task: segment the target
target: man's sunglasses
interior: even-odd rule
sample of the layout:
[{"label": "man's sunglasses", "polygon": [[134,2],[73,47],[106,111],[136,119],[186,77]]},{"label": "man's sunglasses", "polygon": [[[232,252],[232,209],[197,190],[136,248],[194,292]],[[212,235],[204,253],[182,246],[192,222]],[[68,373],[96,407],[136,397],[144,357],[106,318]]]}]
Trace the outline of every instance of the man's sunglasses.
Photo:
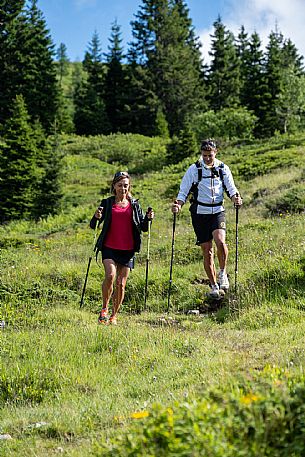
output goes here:
[{"label": "man's sunglasses", "polygon": [[212,141],[203,141],[201,145],[201,150],[207,150],[216,149],[216,143]]}]

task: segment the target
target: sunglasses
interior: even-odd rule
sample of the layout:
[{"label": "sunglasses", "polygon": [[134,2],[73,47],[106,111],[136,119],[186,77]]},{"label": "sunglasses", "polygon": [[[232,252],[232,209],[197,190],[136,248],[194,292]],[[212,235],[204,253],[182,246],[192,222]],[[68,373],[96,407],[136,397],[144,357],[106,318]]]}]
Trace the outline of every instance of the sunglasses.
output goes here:
[{"label": "sunglasses", "polygon": [[203,141],[201,145],[201,150],[205,150],[216,149],[216,143],[212,141]]},{"label": "sunglasses", "polygon": [[116,179],[120,177],[125,177],[129,178],[129,174],[126,172],[120,172],[122,171],[115,173],[114,178],[115,179]]}]

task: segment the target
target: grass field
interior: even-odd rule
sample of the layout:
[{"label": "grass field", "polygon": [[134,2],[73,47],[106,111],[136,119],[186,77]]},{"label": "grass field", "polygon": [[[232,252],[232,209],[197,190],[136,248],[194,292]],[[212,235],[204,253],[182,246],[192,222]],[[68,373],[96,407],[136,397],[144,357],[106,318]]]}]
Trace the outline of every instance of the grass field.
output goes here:
[{"label": "grass field", "polygon": [[[72,456],[275,456],[301,456],[305,454],[303,439],[305,419],[304,400],[305,310],[304,165],[305,135],[296,137],[278,137],[269,142],[231,146],[220,152],[219,157],[231,166],[244,201],[239,220],[239,252],[238,295],[232,293],[222,309],[210,311],[203,303],[208,286],[199,281],[205,277],[199,248],[195,244],[187,204],[177,219],[171,307],[167,310],[167,299],[172,230],[171,204],[184,171],[195,158],[185,159],[182,163],[140,174],[133,174],[133,192],[144,208],[153,205],[156,215],[152,226],[150,252],[149,291],[146,310],[144,304],[145,267],[147,235],[143,235],[143,247],[127,284],[126,297],[117,327],[97,326],[97,314],[101,301],[102,267],[92,261],[83,309],[79,305],[88,259],[92,255],[93,231],[88,228],[89,221],[102,196],[108,194],[109,182],[114,172],[127,166],[103,155],[106,139],[86,143],[86,151],[78,150],[78,140],[63,141],[64,161],[64,206],[60,215],[37,222],[16,221],[0,228],[0,291],[2,328],[0,332],[1,371],[0,378],[0,436],[0,456],[50,456],[60,454]],[[230,252],[229,275],[234,284],[235,211],[227,199],[228,243]],[[158,143],[153,161],[138,160],[149,169],[156,162]],[[201,309],[200,316],[188,314],[191,309]],[[135,156],[132,167],[136,171],[137,161]],[[145,148],[155,147],[148,141]],[[295,187],[302,190],[294,195]]]}]

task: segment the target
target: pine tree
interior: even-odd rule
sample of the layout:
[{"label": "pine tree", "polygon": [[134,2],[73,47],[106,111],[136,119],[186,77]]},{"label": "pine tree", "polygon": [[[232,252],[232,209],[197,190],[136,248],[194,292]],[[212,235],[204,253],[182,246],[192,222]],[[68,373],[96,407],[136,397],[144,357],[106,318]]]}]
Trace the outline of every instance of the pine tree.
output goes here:
[{"label": "pine tree", "polygon": [[75,110],[74,117],[74,121],[76,133],[83,135],[109,134],[111,128],[105,107],[104,98],[104,86],[105,68],[102,62],[102,52],[100,46],[99,38],[97,32],[94,32],[92,40],[89,44],[89,48],[85,55],[83,62],[84,69],[87,73],[87,80],[83,79],[76,89],[74,95]]},{"label": "pine tree", "polygon": [[58,64],[57,67],[57,71],[59,83],[60,87],[62,87],[62,82],[63,76],[66,76],[69,72],[69,59],[67,55],[67,48],[65,44],[61,43],[58,48],[56,54]]},{"label": "pine tree", "polygon": [[57,60],[56,64],[56,68],[58,84],[58,100],[57,105],[58,105],[55,123],[56,123],[56,128],[58,132],[67,133],[72,133],[74,130],[73,115],[74,117],[73,93],[71,90],[71,86],[63,83],[63,78],[69,74],[70,70],[70,63],[69,59],[67,55],[67,49],[65,44],[61,43],[57,50],[56,54]]},{"label": "pine tree", "polygon": [[150,74],[147,66],[142,65],[132,62],[126,68],[126,88],[123,113],[122,114],[122,119],[121,130],[126,132],[137,133],[148,136],[154,136],[158,134],[158,127],[156,123],[158,112],[162,107],[161,103],[156,94],[156,91]]},{"label": "pine tree", "polygon": [[36,196],[31,214],[32,218],[37,219],[49,216],[57,213],[60,208],[62,193],[61,181],[62,173],[62,162],[59,147],[58,135],[57,134],[47,139],[39,122],[35,122],[33,129],[33,136],[35,140],[38,153],[36,163],[39,170],[39,179],[36,186]]},{"label": "pine tree", "polygon": [[192,157],[198,152],[198,148],[194,132],[190,124],[186,123],[184,129],[180,131],[178,135],[174,135],[171,142],[168,147],[168,159],[170,163],[177,163],[188,157]]},{"label": "pine tree", "polygon": [[239,54],[241,55],[241,72],[243,84],[242,84],[240,97],[241,101],[241,104],[254,113],[258,119],[258,122],[255,128],[255,132],[256,136],[260,136],[261,128],[260,118],[262,120],[265,109],[266,98],[265,94],[268,93],[268,88],[266,83],[264,61],[264,51],[263,53],[260,37],[255,31],[247,41],[243,43],[243,51],[239,50]]},{"label": "pine tree", "polygon": [[16,36],[18,25],[18,17],[20,14],[24,5],[24,0],[2,0],[0,4],[0,85],[0,124],[4,123],[8,116],[14,99],[16,95],[15,84],[16,76],[18,75],[17,68],[18,58],[17,60]]},{"label": "pine tree", "polygon": [[6,123],[4,127],[3,137],[5,144],[0,153],[0,206],[1,222],[16,218],[25,218],[31,216],[37,194],[37,190],[36,186],[39,179],[39,171],[37,167],[37,157],[38,153],[35,141],[33,135],[33,131],[30,125],[30,120],[23,97],[18,95],[15,100],[10,119]]},{"label": "pine tree", "polygon": [[106,61],[107,73],[105,77],[104,90],[105,109],[111,126],[111,132],[114,133],[120,131],[124,131],[124,127],[123,123],[122,114],[124,107],[124,98],[126,95],[126,86],[125,73],[123,67],[122,61],[124,57],[121,44],[122,42],[120,28],[116,20],[112,25],[111,31],[110,44],[108,47],[109,52],[106,56]]},{"label": "pine tree", "polygon": [[282,90],[279,96],[279,101],[277,109],[277,114],[284,133],[288,132],[292,133],[298,130],[300,127],[302,119],[305,113],[305,74],[298,74],[298,70],[295,65],[291,64],[283,69],[283,83]]},{"label": "pine tree", "polygon": [[[203,88],[202,65],[198,41],[194,33],[185,3],[180,0],[143,0],[140,10],[136,16],[136,20],[132,23],[134,39],[129,54],[129,60],[132,64],[133,71],[133,87],[137,89],[136,98],[137,102],[131,110],[134,114],[139,106],[139,112],[144,110],[140,108],[146,105],[148,118],[154,118],[153,122],[156,130],[157,113],[161,110],[165,115],[169,126],[170,134],[179,133],[183,128],[188,117],[194,110],[198,110],[204,106],[204,93]],[[135,83],[143,73],[145,76],[142,82]]]},{"label": "pine tree", "polygon": [[281,131],[282,127],[277,114],[279,106],[279,97],[282,91],[283,85],[283,55],[282,51],[283,39],[283,35],[277,31],[272,31],[269,36],[269,41],[267,46],[265,72],[266,84],[269,90],[264,94],[263,103],[263,107],[261,119],[261,129],[264,136],[271,136],[277,131]]},{"label": "pine tree", "polygon": [[281,93],[279,95],[279,106],[277,107],[277,111],[284,133],[296,131],[300,126],[305,109],[305,78],[303,60],[303,56],[300,56],[296,47],[290,39],[284,41],[282,49],[283,68],[282,73],[283,80]]},{"label": "pine tree", "polygon": [[288,39],[284,41],[282,49],[283,57],[283,63],[286,67],[290,67],[292,65],[294,68],[297,76],[304,74],[304,57],[300,55],[296,47],[291,40],[292,39]]},{"label": "pine tree", "polygon": [[26,103],[28,111],[32,119],[38,119],[46,131],[50,132],[55,119],[57,109],[58,97],[58,89],[56,77],[56,69],[53,61],[54,53],[54,47],[42,13],[37,6],[37,0],[31,0],[29,6],[26,10],[24,16],[20,18],[20,33],[18,34],[17,47],[22,52],[23,58],[21,76],[22,93]]},{"label": "pine tree", "polygon": [[244,100],[247,95],[245,88],[247,81],[249,68],[248,67],[248,63],[251,59],[250,52],[250,41],[243,25],[238,35],[237,44],[236,42],[237,54],[239,59],[240,65],[240,101],[242,105],[245,105],[245,100]]},{"label": "pine tree", "polygon": [[217,20],[214,24],[214,34],[212,37],[211,51],[209,53],[211,57],[211,63],[208,77],[209,95],[209,99],[210,107],[216,111],[226,107],[234,107],[239,105],[240,101],[240,66],[234,39],[232,32],[228,31],[222,22],[219,16]]}]

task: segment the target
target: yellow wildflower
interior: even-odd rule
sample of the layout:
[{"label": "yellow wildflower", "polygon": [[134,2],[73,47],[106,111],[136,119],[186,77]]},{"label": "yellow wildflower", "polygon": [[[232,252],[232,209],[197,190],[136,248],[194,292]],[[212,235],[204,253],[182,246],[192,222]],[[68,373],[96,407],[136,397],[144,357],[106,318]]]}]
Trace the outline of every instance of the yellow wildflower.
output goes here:
[{"label": "yellow wildflower", "polygon": [[242,404],[248,405],[252,403],[253,402],[258,401],[259,397],[257,395],[249,393],[249,394],[242,396],[240,400]]},{"label": "yellow wildflower", "polygon": [[149,412],[147,411],[138,411],[140,412],[135,412],[131,414],[131,418],[136,419],[141,419],[149,416]]}]

